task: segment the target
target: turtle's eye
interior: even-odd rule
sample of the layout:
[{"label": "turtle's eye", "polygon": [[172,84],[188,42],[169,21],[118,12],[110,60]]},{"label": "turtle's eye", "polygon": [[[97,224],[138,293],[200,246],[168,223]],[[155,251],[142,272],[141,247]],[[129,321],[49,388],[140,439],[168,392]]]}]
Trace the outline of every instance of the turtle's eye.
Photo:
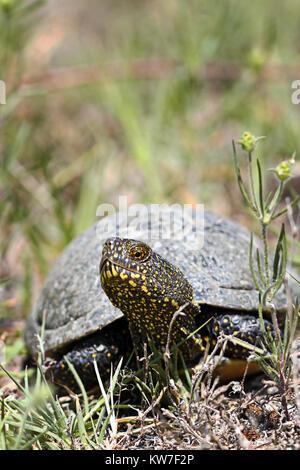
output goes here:
[{"label": "turtle's eye", "polygon": [[143,244],[144,245],[140,244],[138,245],[134,245],[130,247],[129,252],[129,257],[134,260],[137,261],[142,262],[147,260],[150,254],[151,250],[148,246]]}]

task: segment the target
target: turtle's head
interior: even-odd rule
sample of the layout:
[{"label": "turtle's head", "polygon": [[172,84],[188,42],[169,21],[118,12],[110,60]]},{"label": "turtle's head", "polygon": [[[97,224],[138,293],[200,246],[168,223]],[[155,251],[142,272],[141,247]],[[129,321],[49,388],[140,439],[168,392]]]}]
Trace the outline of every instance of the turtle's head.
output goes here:
[{"label": "turtle's head", "polygon": [[155,331],[159,336],[163,331],[163,337],[167,332],[173,313],[182,305],[193,300],[193,289],[181,271],[155,252],[145,243],[131,239],[119,238],[109,238],[104,245],[100,267],[101,284],[106,294],[114,305],[123,311],[130,323],[140,331]]}]

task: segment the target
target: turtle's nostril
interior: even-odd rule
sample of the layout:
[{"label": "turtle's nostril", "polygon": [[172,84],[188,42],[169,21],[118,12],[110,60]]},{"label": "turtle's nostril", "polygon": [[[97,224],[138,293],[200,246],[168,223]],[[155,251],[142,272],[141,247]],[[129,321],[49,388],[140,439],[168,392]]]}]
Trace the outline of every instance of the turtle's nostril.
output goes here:
[{"label": "turtle's nostril", "polygon": [[113,238],[109,238],[105,241],[104,246],[104,248],[108,249],[112,249],[114,245],[114,240]]}]

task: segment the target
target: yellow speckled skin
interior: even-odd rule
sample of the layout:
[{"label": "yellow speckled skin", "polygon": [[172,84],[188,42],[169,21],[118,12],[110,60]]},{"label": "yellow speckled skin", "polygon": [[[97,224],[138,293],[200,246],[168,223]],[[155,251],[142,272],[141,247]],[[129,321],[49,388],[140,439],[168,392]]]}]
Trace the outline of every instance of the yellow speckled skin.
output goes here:
[{"label": "yellow speckled skin", "polygon": [[[171,321],[174,314],[183,304],[189,304],[184,310],[184,317],[180,314],[174,321],[171,332],[171,345],[176,344],[185,339],[188,333],[194,331],[197,327],[195,320],[196,315],[201,313],[199,307],[193,304],[193,291],[192,287],[179,269],[164,259],[144,243],[129,239],[116,238],[107,240],[104,246],[100,266],[100,274],[102,287],[113,304],[126,314],[133,342],[136,348],[148,339],[154,341],[156,348],[161,350],[166,346],[167,338]],[[183,344],[181,348],[186,360],[192,361],[203,349],[201,338],[196,336]]]},{"label": "yellow speckled skin", "polygon": [[[144,355],[143,344],[150,340],[160,352],[164,351],[169,337],[171,346],[179,344],[185,361],[189,365],[196,364],[206,347],[212,349],[216,343],[218,335],[222,332],[228,335],[233,335],[249,343],[260,345],[263,340],[262,332],[257,314],[194,303],[193,288],[180,269],[167,261],[143,242],[122,238],[110,238],[105,242],[100,263],[100,277],[102,288],[114,306],[118,308],[124,313],[129,325],[130,335],[126,334],[127,329],[125,317],[123,323],[123,332],[113,324],[109,324],[106,328],[87,337],[82,342],[76,342],[56,364],[52,369],[54,381],[59,384],[68,384],[77,387],[74,378],[68,367],[66,359],[73,364],[87,388],[95,385],[95,375],[92,371],[95,360],[104,379],[109,373],[111,364],[117,364],[121,356],[127,356],[131,348],[131,339],[138,357]],[[248,349],[228,341],[225,351],[226,356],[236,359],[245,359],[249,354]],[[236,368],[229,364],[224,376],[230,376],[236,373]],[[269,320],[264,320],[266,329],[272,332],[273,328]],[[198,327],[205,324],[199,333],[191,335]],[[175,315],[180,308],[180,314]]]},{"label": "yellow speckled skin", "polygon": [[[258,316],[255,312],[249,314],[245,312],[202,305],[193,302],[193,288],[180,270],[151,249],[148,245],[136,240],[121,238],[109,238],[104,245],[100,267],[100,275],[102,287],[112,303],[124,313],[128,321],[132,340],[137,352],[143,343],[148,340],[152,340],[158,350],[163,351],[166,345],[172,319],[176,311],[184,305],[183,311],[185,315],[177,315],[172,324],[170,339],[170,344],[175,345],[186,339],[188,335],[209,320],[208,324],[197,334],[184,342],[180,347],[186,362],[193,362],[202,354],[208,342],[210,349],[216,344],[216,340],[220,332],[237,337],[252,344],[261,345],[264,340]],[[241,346],[228,342],[225,352],[228,357],[243,359],[249,355],[249,351]],[[273,326],[268,320],[264,320],[266,330],[273,332]]]}]

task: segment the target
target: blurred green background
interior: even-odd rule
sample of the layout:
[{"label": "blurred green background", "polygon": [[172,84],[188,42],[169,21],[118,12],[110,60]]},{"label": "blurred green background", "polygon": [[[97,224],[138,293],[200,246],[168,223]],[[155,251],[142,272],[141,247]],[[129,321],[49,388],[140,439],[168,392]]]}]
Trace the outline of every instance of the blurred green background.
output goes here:
[{"label": "blurred green background", "polygon": [[0,158],[1,268],[2,292],[1,317],[24,317],[37,296],[46,275],[64,246],[76,235],[95,221],[96,207],[103,202],[118,204],[118,195],[127,195],[130,203],[138,202],[203,203],[208,208],[251,226],[235,182],[232,160],[231,140],[239,138],[245,129],[268,138],[258,147],[266,168],[274,166],[299,147],[299,107],[291,102],[291,82],[300,78],[300,9],[298,0],[279,1],[201,0],[182,1],[178,0],[50,0],[46,1],[0,0],[0,79],[5,81],[7,89],[6,104],[0,105]]}]

